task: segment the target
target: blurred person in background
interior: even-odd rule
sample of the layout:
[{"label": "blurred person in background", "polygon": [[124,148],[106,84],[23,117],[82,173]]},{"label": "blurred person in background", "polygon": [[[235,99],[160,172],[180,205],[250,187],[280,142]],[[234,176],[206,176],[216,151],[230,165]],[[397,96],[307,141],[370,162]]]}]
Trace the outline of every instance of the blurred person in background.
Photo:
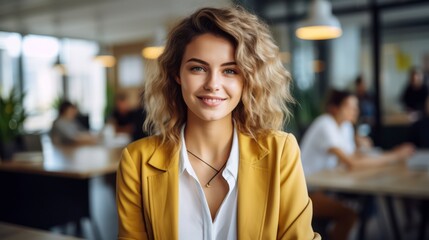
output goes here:
[{"label": "blurred person in background", "polygon": [[423,57],[423,81],[425,85],[429,88],[429,53],[426,53]]},{"label": "blurred person in background", "polygon": [[144,109],[140,104],[136,107],[131,104],[129,100],[129,96],[124,92],[118,94],[115,100],[115,106],[112,115],[109,119],[107,124],[112,124],[116,134],[120,134],[122,133],[126,134],[133,140],[137,140],[144,137],[148,136],[148,132],[143,130],[143,124],[146,118],[146,113]]},{"label": "blurred person in background", "polygon": [[373,96],[368,90],[367,84],[366,83],[362,75],[360,75],[356,78],[355,83],[355,93],[359,103],[359,121],[358,119],[359,124],[368,124],[372,126],[374,122],[375,111],[374,100]]},{"label": "blurred person in background", "polygon": [[82,126],[77,119],[79,112],[75,105],[68,101],[63,101],[59,107],[59,115],[53,123],[50,133],[51,139],[54,144],[94,144],[98,142],[99,138],[93,135]]},{"label": "blurred person in background", "polygon": [[129,102],[127,94],[124,92],[118,94],[115,99],[115,104],[112,115],[111,116],[107,122],[112,124],[116,133],[124,133],[130,135],[134,132],[134,127],[133,110]]},{"label": "blurred person in background", "polygon": [[409,140],[419,148],[429,149],[429,97],[428,97],[425,102],[425,111],[422,117],[417,121],[411,125],[409,133],[410,134],[409,139]]},{"label": "blurred person in background", "polygon": [[[409,134],[408,139],[411,142],[419,149],[424,149],[426,152],[429,148],[429,96],[425,102],[425,110],[422,117],[412,124],[409,129],[408,134]],[[427,207],[429,204],[429,200],[418,200],[410,198],[403,198],[402,200],[404,209],[404,213],[406,218],[405,225],[408,229],[412,227],[416,222],[415,221],[417,215],[421,219],[429,215],[429,211]],[[422,211],[421,209],[426,209]],[[423,208],[421,207],[426,206]]]},{"label": "blurred person in background", "polygon": [[143,126],[144,123],[146,119],[147,115],[146,111],[144,107],[144,87],[141,91],[140,96],[140,103],[137,108],[136,107],[133,111],[134,127],[132,135],[132,138],[134,141],[148,136],[152,130],[146,130]]},{"label": "blurred person in background", "polygon": [[401,96],[401,100],[404,105],[407,112],[413,113],[417,113],[419,118],[423,114],[424,110],[425,101],[429,95],[428,87],[424,84],[423,77],[423,73],[421,69],[415,67],[410,70],[409,75],[409,79],[405,89]]},{"label": "blurred person in background", "polygon": [[[391,163],[405,160],[413,153],[414,147],[410,144],[404,144],[392,150],[376,155],[368,154],[368,150],[371,146],[371,142],[364,138],[358,137],[355,134],[353,124],[357,121],[359,114],[358,98],[350,92],[344,91],[332,90],[328,98],[326,106],[327,112],[316,119],[311,125],[301,140],[302,159],[304,170],[306,176],[325,169],[330,169],[342,165],[349,169],[367,168],[386,165]],[[314,217],[320,219],[325,219],[333,221],[334,225],[329,234],[329,239],[335,240],[340,239],[347,239],[350,232],[358,216],[353,209],[349,207],[342,201],[324,192],[310,189],[310,197],[313,201],[314,213]],[[363,152],[359,149],[365,149]]]}]

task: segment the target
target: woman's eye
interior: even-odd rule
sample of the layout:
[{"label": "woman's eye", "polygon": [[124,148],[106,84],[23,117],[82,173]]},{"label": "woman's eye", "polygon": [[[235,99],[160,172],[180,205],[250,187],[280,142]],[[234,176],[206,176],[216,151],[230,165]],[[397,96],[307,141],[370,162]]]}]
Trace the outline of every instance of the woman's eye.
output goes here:
[{"label": "woman's eye", "polygon": [[195,67],[191,67],[191,71],[197,72],[201,72],[206,70],[202,67],[197,66]]},{"label": "woman's eye", "polygon": [[226,74],[237,74],[237,71],[236,71],[232,69],[225,69],[224,72]]}]

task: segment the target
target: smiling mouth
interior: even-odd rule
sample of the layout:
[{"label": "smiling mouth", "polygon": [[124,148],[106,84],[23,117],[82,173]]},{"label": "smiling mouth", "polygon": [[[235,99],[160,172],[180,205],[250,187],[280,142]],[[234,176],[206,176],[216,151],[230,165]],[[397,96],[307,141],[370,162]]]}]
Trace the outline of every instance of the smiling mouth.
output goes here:
[{"label": "smiling mouth", "polygon": [[207,96],[199,96],[198,99],[206,106],[211,107],[215,107],[220,106],[223,102],[227,100],[227,98],[223,98]]},{"label": "smiling mouth", "polygon": [[202,97],[198,97],[199,99],[204,101],[206,102],[213,103],[217,103],[225,100],[227,99],[217,98],[210,98]]}]

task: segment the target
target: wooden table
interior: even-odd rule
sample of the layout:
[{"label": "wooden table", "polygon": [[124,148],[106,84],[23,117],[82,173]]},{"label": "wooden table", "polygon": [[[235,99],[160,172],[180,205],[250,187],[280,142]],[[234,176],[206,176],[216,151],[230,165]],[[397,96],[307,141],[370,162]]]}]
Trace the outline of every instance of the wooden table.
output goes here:
[{"label": "wooden table", "polygon": [[46,229],[73,221],[79,223],[82,218],[90,218],[96,238],[102,238],[99,231],[91,217],[90,204],[90,192],[91,180],[97,177],[116,173],[119,162],[122,147],[110,147],[102,145],[64,147],[55,146],[51,144],[44,144],[43,153],[16,154],[14,161],[0,162],[0,188],[2,192],[0,199],[0,221],[8,222],[31,227]]},{"label": "wooden table", "polygon": [[340,168],[322,171],[307,177],[307,183],[309,187],[346,192],[372,194],[376,194],[396,196],[403,196],[415,198],[421,198],[425,199],[429,198],[429,175],[428,171],[409,170],[404,164],[391,165],[391,166],[375,168],[364,170],[350,171]]},{"label": "wooden table", "polygon": [[[405,197],[424,200],[429,200],[429,170],[413,170],[407,167],[407,164],[402,163],[384,167],[380,167],[362,170],[358,170],[350,171],[340,167],[334,169],[321,171],[306,178],[309,188],[341,192],[363,194],[369,194],[384,197],[388,206],[389,210],[392,227],[394,231],[398,230],[397,223],[391,200],[392,197]],[[424,235],[425,220],[424,219],[420,233]],[[396,232],[394,238],[400,239],[401,232]],[[424,214],[423,218],[427,218],[427,210],[424,210]],[[429,163],[429,152],[427,152],[427,158]]]},{"label": "wooden table", "polygon": [[416,113],[398,112],[400,113],[388,114],[384,114],[382,120],[382,124],[385,126],[406,125],[410,125],[415,122],[418,118],[418,116]]},{"label": "wooden table", "polygon": [[0,161],[0,171],[3,171],[35,174],[78,179],[84,179],[93,177],[99,175],[107,174],[116,172],[119,162],[120,155],[122,147],[107,147],[103,145],[98,145],[68,146],[68,147],[52,145],[44,148],[43,152],[17,153],[12,161]]},{"label": "wooden table", "polygon": [[78,240],[81,238],[70,237],[57,234],[45,231],[38,230],[22,226],[16,225],[0,222],[0,239],[5,240],[29,240],[27,239],[36,240]]}]

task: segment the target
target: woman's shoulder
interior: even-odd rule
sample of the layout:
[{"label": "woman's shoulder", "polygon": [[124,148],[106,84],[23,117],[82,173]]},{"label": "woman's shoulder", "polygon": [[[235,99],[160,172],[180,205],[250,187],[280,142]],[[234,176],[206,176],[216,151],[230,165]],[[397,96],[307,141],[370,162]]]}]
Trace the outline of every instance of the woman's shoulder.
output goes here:
[{"label": "woman's shoulder", "polygon": [[152,135],[154,136],[150,136],[142,138],[131,143],[127,145],[126,149],[131,153],[138,152],[143,152],[147,153],[154,152],[157,147],[161,144],[161,137],[158,135]]},{"label": "woman's shoulder", "polygon": [[283,145],[286,144],[290,146],[298,146],[298,144],[295,136],[291,133],[286,132],[279,130],[271,130],[265,134],[262,134],[257,137],[258,142],[264,142],[271,146],[275,144],[276,145],[281,144],[279,145]]},{"label": "woman's shoulder", "polygon": [[335,120],[333,116],[331,114],[327,113],[324,113],[318,116],[318,117],[314,119],[313,123],[326,124],[335,124]]},{"label": "woman's shoulder", "polygon": [[326,113],[319,116],[313,120],[308,129],[308,131],[312,130],[313,132],[328,131],[332,131],[332,128],[336,128],[337,124],[335,120],[331,114]]},{"label": "woman's shoulder", "polygon": [[266,134],[261,136],[261,137],[270,138],[281,139],[285,139],[292,136],[293,138],[293,134],[291,133],[286,132],[281,130],[271,130]]}]

